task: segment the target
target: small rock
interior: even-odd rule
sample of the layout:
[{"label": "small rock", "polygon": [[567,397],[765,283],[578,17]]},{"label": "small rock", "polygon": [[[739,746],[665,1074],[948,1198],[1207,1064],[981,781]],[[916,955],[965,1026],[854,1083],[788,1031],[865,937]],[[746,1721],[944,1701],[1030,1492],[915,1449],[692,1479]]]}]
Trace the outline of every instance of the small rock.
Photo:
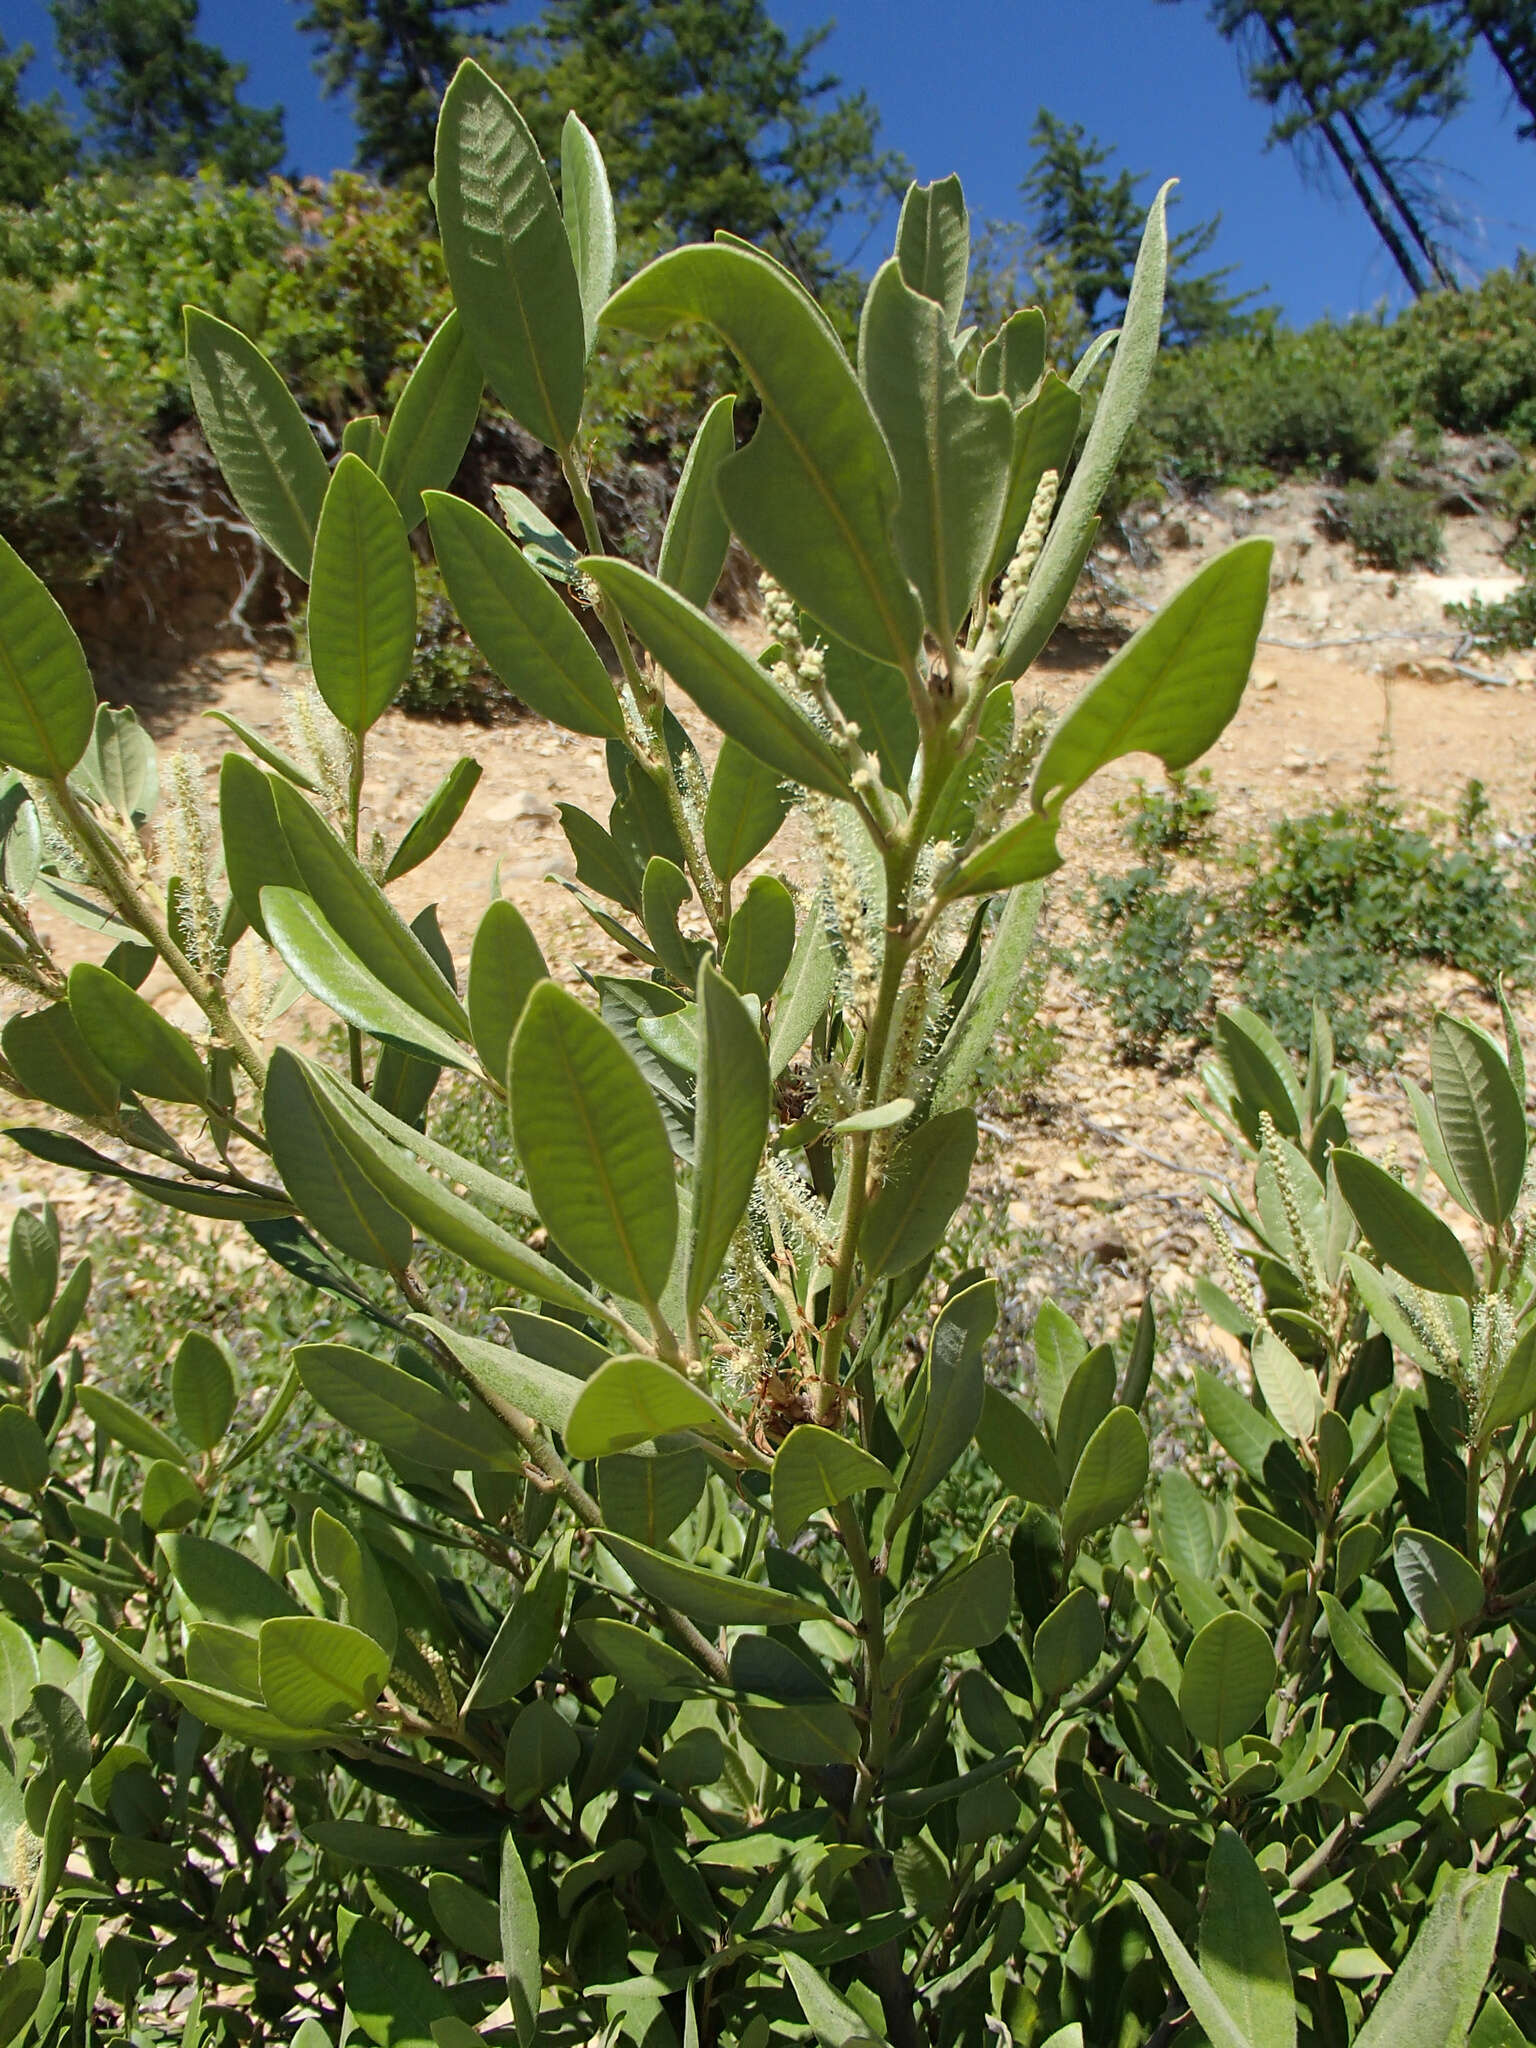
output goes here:
[{"label": "small rock", "polygon": [[484,822],[492,824],[504,824],[522,821],[552,821],[556,814],[547,799],[532,791],[524,789],[513,792],[480,813]]}]

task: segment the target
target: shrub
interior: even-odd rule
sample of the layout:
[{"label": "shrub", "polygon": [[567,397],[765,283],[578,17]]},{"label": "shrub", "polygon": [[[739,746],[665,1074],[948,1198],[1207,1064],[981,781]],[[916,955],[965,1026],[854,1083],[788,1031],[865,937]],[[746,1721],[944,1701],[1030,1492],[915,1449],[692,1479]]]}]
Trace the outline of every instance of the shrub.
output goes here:
[{"label": "shrub", "polygon": [[[914,189],[862,322],[862,380],[805,293],[774,264],[723,242],[669,253],[609,298],[606,178],[583,130],[566,130],[568,231],[532,139],[488,76],[466,65],[443,103],[437,194],[460,325],[415,368],[385,431],[355,425],[334,469],[270,363],[204,314],[187,322],[200,415],[246,513],[310,589],[309,654],[333,728],[301,721],[302,754],[225,757],[216,834],[184,759],[164,779],[133,715],[96,708],[78,642],[34,575],[0,546],[1,974],[26,1002],[0,1033],[19,1146],[252,1236],[286,1273],[332,1301],[259,1414],[205,1329],[175,1343],[165,1426],[90,1378],[69,1343],[89,1279],[65,1282],[46,1218],[19,1225],[0,1313],[19,1362],[0,1424],[7,2022],[22,2048],[65,2048],[88,2016],[117,2040],[457,2041],[710,2043],[1146,2040],[1191,2014],[1213,2039],[1295,2029],[1369,2048],[1424,2008],[1447,2039],[1529,2026],[1532,1519],[1518,1047],[1442,1019],[1425,1147],[1477,1230],[1477,1262],[1416,1194],[1347,1145],[1346,1090],[1319,1029],[1305,1085],[1254,1018],[1223,1017],[1211,1083],[1246,1182],[1215,1225],[1233,1290],[1208,1306],[1252,1344],[1253,1392],[1198,1375],[1201,1415],[1241,1472],[1228,1499],[1151,1470],[1141,1410],[1157,1360],[1154,1314],[1100,1345],[1055,1306],[1034,1324],[1035,1400],[986,1381],[997,1282],[943,1256],[977,1146],[973,1076],[1018,988],[1063,807],[1099,768],[1150,738],[1180,767],[1213,743],[1236,707],[1268,596],[1269,546],[1245,541],[1204,568],[1042,738],[1011,694],[1060,609],[1160,325],[1162,238],[1155,217],[1091,451],[1064,491],[1013,470],[1027,388],[984,402],[958,370],[966,227],[957,183]],[[446,838],[475,788],[461,761],[398,842],[373,843],[365,741],[413,659],[411,526],[424,507],[449,593],[486,660],[529,704],[608,747],[608,823],[564,808],[582,896],[632,968],[561,985],[510,902],[485,911],[462,979],[430,907],[407,924],[388,893]],[[643,339],[691,306],[752,363],[762,415],[747,450],[707,420],[670,509],[657,576],[606,550],[577,443],[592,318]],[[581,558],[514,498],[509,535],[446,492],[468,433],[457,338],[560,464],[592,552]],[[756,664],[706,614],[732,534],[761,561],[775,650]],[[767,861],[793,803],[821,869],[799,901]],[[275,1036],[288,976],[335,1018],[331,1050]],[[63,971],[28,905],[94,919],[93,954]],[[712,770],[662,693],[664,675],[721,729]],[[157,966],[204,1020],[193,1036],[138,991]],[[617,680],[566,607],[566,590],[603,623]],[[986,1512],[949,1510],[985,1464]],[[445,1067],[474,1099],[433,1113]],[[1398,1390],[1394,1344],[1428,1379]]]},{"label": "shrub", "polygon": [[1402,573],[1416,566],[1434,571],[1444,565],[1444,529],[1434,494],[1393,476],[1348,485],[1325,500],[1325,516],[1331,531],[1350,542],[1357,563]]},{"label": "shrub", "polygon": [[1145,1061],[1164,1053],[1170,1040],[1204,1040],[1211,1024],[1215,980],[1210,957],[1213,922],[1218,913],[1209,896],[1199,888],[1171,889],[1163,866],[1139,866],[1125,876],[1097,881],[1097,922],[1104,934],[1103,943],[1086,949],[1077,960],[1077,974],[1085,987],[1103,998],[1129,1058]]}]

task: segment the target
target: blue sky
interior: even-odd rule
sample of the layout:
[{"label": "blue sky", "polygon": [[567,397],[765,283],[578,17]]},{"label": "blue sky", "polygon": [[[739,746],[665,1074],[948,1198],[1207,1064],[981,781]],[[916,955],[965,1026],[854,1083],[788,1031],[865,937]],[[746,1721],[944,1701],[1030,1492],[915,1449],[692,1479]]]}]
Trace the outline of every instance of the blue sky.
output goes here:
[{"label": "blue sky", "polygon": [[[1235,264],[1241,285],[1265,288],[1294,321],[1360,310],[1399,296],[1395,271],[1353,198],[1307,185],[1290,151],[1263,148],[1267,117],[1243,92],[1235,54],[1210,28],[1202,0],[1092,0],[891,0],[769,0],[770,12],[794,33],[837,18],[823,58],[850,85],[866,88],[882,113],[884,141],[903,152],[924,179],[959,171],[974,214],[987,218],[1017,215],[1016,189],[1028,161],[1028,133],[1038,106],[1087,125],[1139,172],[1180,176],[1186,222],[1220,210],[1224,222],[1212,260]],[[1519,247],[1536,247],[1536,145],[1517,143],[1490,63],[1473,66],[1474,99],[1433,144],[1445,189],[1466,216],[1465,245],[1479,269],[1509,260]],[[302,171],[323,174],[351,159],[351,130],[344,105],[323,100],[290,0],[203,0],[202,31],[250,66],[249,98],[285,104],[291,160]],[[46,0],[5,0],[3,27],[10,40],[36,43],[40,60],[27,80],[34,91],[53,82]],[[503,10],[508,20],[528,20],[538,9],[527,0]]]}]

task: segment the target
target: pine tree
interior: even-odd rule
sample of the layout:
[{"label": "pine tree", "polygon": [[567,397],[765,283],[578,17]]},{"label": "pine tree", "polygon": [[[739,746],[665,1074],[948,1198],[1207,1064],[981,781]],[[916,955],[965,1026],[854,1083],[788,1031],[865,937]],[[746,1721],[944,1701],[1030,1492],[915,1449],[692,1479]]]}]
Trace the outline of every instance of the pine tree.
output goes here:
[{"label": "pine tree", "polygon": [[[1035,246],[1051,260],[1069,286],[1090,332],[1112,322],[1126,303],[1146,215],[1142,176],[1123,168],[1110,174],[1113,153],[1078,124],[1066,122],[1042,107],[1029,137],[1037,157],[1019,189],[1033,210],[1032,229]],[[1257,294],[1234,294],[1226,288],[1232,266],[1199,272],[1195,266],[1209,251],[1221,226],[1219,214],[1171,236],[1164,327],[1168,342],[1186,343],[1234,332],[1245,323],[1244,309]]]},{"label": "pine tree", "polygon": [[12,54],[4,35],[0,33],[0,204],[34,207],[50,187],[76,167],[80,146],[65,118],[58,97],[29,101],[23,98],[22,79],[35,54],[31,46],[22,44]]},{"label": "pine tree", "polygon": [[358,134],[357,164],[390,184],[424,184],[431,173],[437,108],[457,63],[472,45],[463,25],[485,10],[491,0],[307,0],[298,25],[321,46],[316,65],[328,96],[350,96]]},{"label": "pine tree", "polygon": [[842,93],[836,76],[811,68],[829,27],[792,39],[772,20],[761,0],[552,0],[536,26],[510,35],[505,46],[507,83],[552,153],[567,107],[580,106],[603,148],[617,195],[632,222],[672,233],[707,236],[722,227],[766,245],[807,280],[828,269],[827,238],[846,219],[871,225],[899,194],[909,173],[899,157],[878,148],[878,114],[864,92]]},{"label": "pine tree", "polygon": [[86,137],[99,161],[136,172],[161,172],[185,176],[210,167],[232,182],[258,183],[278,168],[284,149],[283,108],[252,109],[237,98],[247,70],[197,35],[198,0],[51,0],[61,65],[83,95],[91,120]]}]

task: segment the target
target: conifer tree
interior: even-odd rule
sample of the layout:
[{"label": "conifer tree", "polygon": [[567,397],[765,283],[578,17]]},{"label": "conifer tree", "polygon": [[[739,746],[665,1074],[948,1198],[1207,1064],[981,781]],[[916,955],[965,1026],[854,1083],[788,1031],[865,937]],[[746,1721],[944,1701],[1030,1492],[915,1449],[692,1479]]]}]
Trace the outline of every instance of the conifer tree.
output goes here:
[{"label": "conifer tree", "polygon": [[298,25],[320,45],[316,65],[328,95],[350,97],[358,134],[357,164],[390,184],[424,184],[431,172],[438,105],[456,66],[472,45],[467,26],[488,6],[490,0],[306,0]]},{"label": "conifer tree", "polygon": [[51,0],[61,66],[83,95],[90,118],[87,140],[99,161],[133,171],[187,175],[211,167],[233,182],[260,182],[278,167],[285,147],[282,107],[258,109],[244,104],[238,96],[248,71],[196,34],[199,0]]},{"label": "conifer tree", "polygon": [[35,53],[26,43],[12,51],[0,32],[0,204],[29,207],[37,204],[49,187],[72,170],[78,160],[79,144],[65,117],[56,94],[44,100],[24,99],[22,81]]}]

